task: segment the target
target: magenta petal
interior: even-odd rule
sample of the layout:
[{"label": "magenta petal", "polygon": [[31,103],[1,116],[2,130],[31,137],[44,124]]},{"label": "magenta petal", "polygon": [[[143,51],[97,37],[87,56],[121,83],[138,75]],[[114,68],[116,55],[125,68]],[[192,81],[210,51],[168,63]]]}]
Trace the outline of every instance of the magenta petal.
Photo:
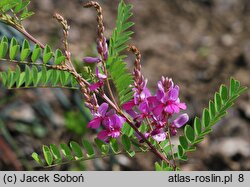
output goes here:
[{"label": "magenta petal", "polygon": [[136,118],[137,114],[134,110],[128,110],[126,111],[132,118]]},{"label": "magenta petal", "polygon": [[179,93],[179,88],[180,87],[176,86],[174,88],[169,90],[168,95],[169,100],[170,100],[174,101],[178,99]]},{"label": "magenta petal", "polygon": [[179,113],[180,111],[179,107],[177,105],[173,104],[171,106],[174,112],[175,113]]},{"label": "magenta petal", "polygon": [[98,81],[98,82],[90,85],[89,87],[90,91],[93,91],[99,88],[103,85],[103,82]]},{"label": "magenta petal", "polygon": [[178,106],[180,109],[186,110],[187,107],[185,103],[179,103]]},{"label": "magenta petal", "polygon": [[99,69],[96,65],[96,76],[100,79],[106,79],[107,77],[108,76],[101,74],[99,71]]},{"label": "magenta petal", "polygon": [[150,97],[151,95],[151,93],[147,87],[144,88],[144,92],[146,95],[146,97]]},{"label": "magenta petal", "polygon": [[125,110],[131,110],[135,105],[133,100],[131,101],[129,101],[122,105],[122,108]]},{"label": "magenta petal", "polygon": [[97,117],[95,118],[88,123],[87,127],[90,128],[96,129],[100,126],[101,120],[101,118],[99,117]]},{"label": "magenta petal", "polygon": [[164,87],[162,83],[162,81],[158,81],[157,85],[159,90],[163,92],[164,92]]},{"label": "magenta petal", "polygon": [[163,104],[159,104],[153,111],[154,115],[158,116],[162,113],[164,105]]},{"label": "magenta petal", "polygon": [[114,109],[110,109],[106,114],[106,116],[111,116],[115,114],[116,113]]},{"label": "magenta petal", "polygon": [[166,133],[165,132],[161,132],[157,134],[152,136],[154,140],[158,141],[159,142],[164,141],[166,138]]},{"label": "magenta petal", "polygon": [[98,111],[98,112],[103,118],[105,116],[109,105],[107,103],[103,103],[99,106]]},{"label": "magenta petal", "polygon": [[113,138],[118,138],[120,135],[121,134],[119,130],[115,130],[110,133],[108,134]]},{"label": "magenta petal", "polygon": [[147,101],[150,103],[157,103],[158,102],[156,97],[155,96],[151,96],[147,98]]},{"label": "magenta petal", "polygon": [[145,101],[143,102],[140,104],[139,103],[139,107],[140,111],[144,113],[149,112],[149,107],[147,102]]},{"label": "magenta petal", "polygon": [[181,128],[182,126],[186,124],[189,119],[189,117],[186,113],[181,115],[176,119],[174,120],[172,124],[177,128]]},{"label": "magenta petal", "polygon": [[166,112],[172,114],[174,113],[174,110],[172,109],[172,105],[168,105],[165,109]]},{"label": "magenta petal", "polygon": [[103,130],[99,132],[97,136],[98,138],[105,141],[108,137],[108,133],[109,134],[107,130]]}]

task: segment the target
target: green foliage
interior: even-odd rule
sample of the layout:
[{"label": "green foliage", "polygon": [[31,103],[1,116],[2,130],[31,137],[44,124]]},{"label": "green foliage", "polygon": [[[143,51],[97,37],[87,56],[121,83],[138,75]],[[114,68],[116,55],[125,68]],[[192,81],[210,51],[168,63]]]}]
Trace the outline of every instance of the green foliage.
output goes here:
[{"label": "green foliage", "polygon": [[[97,138],[95,139],[94,143],[92,143],[84,139],[82,141],[82,145],[74,141],[70,141],[69,145],[65,144],[61,144],[60,147],[59,147],[54,144],[52,144],[49,146],[44,145],[42,149],[43,154],[42,158],[38,153],[34,152],[31,157],[41,166],[43,167],[61,164],[67,163],[67,162],[75,160],[83,161],[91,159],[100,158],[108,156],[120,154],[126,152],[130,157],[134,156],[136,152],[133,149],[132,145],[134,145],[129,138],[125,135],[123,135],[122,138],[122,143],[118,143],[117,139],[111,139],[109,144],[104,142]],[[124,151],[119,149],[120,146],[124,147]],[[137,143],[136,148],[140,147]]]},{"label": "green foliage", "polygon": [[[76,85],[77,83],[75,79],[69,72],[58,70],[56,67],[56,65],[60,65],[66,58],[58,48],[55,53],[53,53],[50,46],[46,45],[45,49],[43,51],[40,47],[36,44],[32,50],[28,41],[24,40],[21,47],[18,43],[16,38],[12,38],[8,47],[8,40],[6,37],[2,37],[0,45],[0,61],[6,62],[16,66],[15,70],[8,69],[8,71],[0,72],[0,77],[2,81],[4,86],[9,89],[14,88],[24,88],[47,87],[60,87],[64,88],[77,89]],[[50,65],[46,64],[52,59],[50,58],[54,57],[53,61],[55,65]],[[43,62],[41,62],[41,58],[42,50],[43,54],[42,56]],[[31,57],[31,62],[26,62],[30,59]],[[10,53],[7,55],[8,51]]]},{"label": "green foliage", "polygon": [[160,164],[157,162],[155,162],[155,170],[158,171],[173,171],[173,168],[167,165],[165,161],[164,163],[163,160]]},{"label": "green foliage", "polygon": [[28,10],[28,5],[30,4],[30,0],[1,0],[0,3],[0,21],[2,21],[8,24],[9,23],[13,23],[13,22],[18,25],[20,25],[20,22],[28,18],[34,14],[33,12]]},{"label": "green foliage", "polygon": [[116,22],[116,26],[110,39],[109,52],[109,57],[107,63],[107,69],[110,76],[110,77],[114,83],[115,86],[119,97],[120,104],[122,104],[126,102],[131,99],[133,94],[132,89],[130,86],[132,83],[132,77],[130,73],[128,73],[128,70],[124,61],[124,58],[127,56],[120,54],[128,47],[127,42],[129,41],[130,37],[133,33],[134,32],[127,30],[134,25],[134,23],[127,20],[134,14],[131,13],[132,5],[128,4],[128,5],[121,1],[118,7],[118,14]]},{"label": "green foliage", "polygon": [[[39,58],[43,50],[43,53],[42,58],[43,64],[47,64],[54,56],[54,58],[52,62],[56,65],[60,65],[65,61],[65,57],[62,53],[61,50],[57,49],[54,53],[49,45],[46,45],[44,50],[41,49],[37,44],[35,45],[33,51],[31,48],[29,42],[26,40],[23,41],[21,49],[17,41],[17,39],[13,37],[10,42],[10,46],[8,46],[8,41],[7,37],[3,36],[1,40],[0,47],[0,60],[6,61],[10,61],[17,60],[14,62],[18,63],[18,61],[28,61],[31,52],[32,50],[31,58],[31,63],[40,62]],[[9,59],[6,57],[8,50],[9,52]],[[21,54],[18,54],[19,50]],[[20,59],[18,58],[19,56],[20,55]]]},{"label": "green foliage", "polygon": [[[78,135],[83,135],[86,131],[86,124],[87,124],[89,119],[83,116],[82,112],[78,111],[70,111],[66,113],[65,118],[65,122],[66,128],[75,133]],[[85,114],[86,113],[88,112],[86,108],[85,110],[86,110]]]},{"label": "green foliage", "polygon": [[42,87],[40,88],[53,87],[51,88],[56,87],[73,89],[77,89],[76,85],[77,83],[74,78],[70,73],[52,69],[48,70],[45,66],[40,69],[39,70],[36,66],[32,66],[30,67],[26,65],[25,66],[24,72],[20,70],[20,66],[16,66],[16,70],[10,70],[10,69],[6,72],[0,72],[0,79],[2,80],[3,86],[9,89],[16,88],[35,88]]},{"label": "green foliage", "polygon": [[[212,126],[217,123],[220,119],[226,115],[228,109],[232,106],[234,102],[247,88],[243,86],[240,86],[240,82],[236,80],[233,78],[231,78],[229,88],[224,85],[221,85],[219,90],[220,91],[215,93],[214,100],[209,102],[209,107],[204,109],[202,114],[202,118],[201,119],[197,117],[195,118],[194,122],[193,127],[189,125],[186,125],[184,129],[184,135],[179,137],[180,146],[179,144],[177,154],[174,154],[181,160],[187,160],[187,156],[186,153],[195,150],[195,145],[200,142],[203,141],[205,135],[211,133],[212,131]],[[158,170],[159,169],[159,165],[157,165]]]}]

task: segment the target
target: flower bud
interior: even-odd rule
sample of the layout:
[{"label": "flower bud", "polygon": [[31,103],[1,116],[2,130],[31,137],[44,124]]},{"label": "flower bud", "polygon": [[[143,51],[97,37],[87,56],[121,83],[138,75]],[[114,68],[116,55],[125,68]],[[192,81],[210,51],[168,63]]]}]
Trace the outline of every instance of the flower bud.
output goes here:
[{"label": "flower bud", "polygon": [[100,58],[96,57],[86,57],[82,60],[86,63],[99,63],[101,61]]},{"label": "flower bud", "polygon": [[186,124],[189,119],[189,117],[186,113],[181,115],[176,119],[174,120],[172,124],[177,128],[181,128],[184,124]]}]

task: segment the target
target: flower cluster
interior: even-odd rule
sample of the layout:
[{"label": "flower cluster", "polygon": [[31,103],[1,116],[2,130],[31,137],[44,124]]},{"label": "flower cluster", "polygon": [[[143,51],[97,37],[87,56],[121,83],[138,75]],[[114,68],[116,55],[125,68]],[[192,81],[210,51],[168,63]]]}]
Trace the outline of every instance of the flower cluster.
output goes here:
[{"label": "flower cluster", "polygon": [[155,95],[152,96],[146,86],[146,81],[142,84],[139,92],[135,87],[133,100],[128,102],[123,105],[123,109],[133,118],[138,128],[143,124],[147,124],[148,126],[147,130],[144,134],[146,138],[151,137],[159,142],[164,141],[167,137],[166,131],[170,132],[172,136],[176,135],[177,129],[183,126],[187,122],[189,118],[186,113],[180,115],[174,120],[172,120],[175,115],[180,113],[180,111],[186,109],[185,103],[181,103],[179,97],[179,87],[173,83],[172,79],[162,77],[162,78],[157,84],[158,89]]},{"label": "flower cluster", "polygon": [[[180,102],[179,95],[179,87],[173,83],[172,79],[163,77],[161,79],[157,84],[158,88],[155,95],[152,95],[147,87],[147,81],[141,73],[141,66],[140,62],[141,56],[139,51],[135,47],[131,46],[130,49],[136,56],[135,64],[133,74],[134,83],[132,84],[133,88],[134,96],[132,100],[124,104],[122,107],[133,119],[136,127],[138,128],[143,124],[147,124],[146,132],[144,132],[145,139],[151,137],[159,142],[164,141],[168,135],[174,136],[177,132],[177,129],[182,127],[190,119],[186,113],[179,115],[180,111],[186,109],[185,103]],[[93,108],[91,107],[94,118],[88,125],[89,128],[97,129],[101,124],[105,128],[98,135],[99,138],[105,141],[109,141],[109,137],[116,138],[121,134],[121,129],[126,119],[116,114],[114,109],[108,110],[108,103],[103,103],[99,106],[96,101]],[[105,73],[103,64],[98,62],[103,62],[103,58],[106,54],[108,50],[106,45],[101,45],[100,41],[97,46],[97,50],[102,58],[94,57],[88,57],[84,58],[84,62],[89,63],[97,63],[96,72],[97,82],[91,84],[88,88],[90,92],[94,91],[104,85],[104,80],[107,79],[107,75],[102,74],[98,71],[100,67]],[[140,141],[143,141],[141,136],[136,134]]]},{"label": "flower cluster", "polygon": [[[172,79],[162,77],[162,79],[157,83],[158,89],[155,95],[151,95],[151,94],[147,87],[147,81],[142,74],[140,61],[141,59],[141,55],[138,49],[134,46],[129,46],[128,50],[134,53],[136,57],[134,64],[133,79],[134,80],[133,85],[134,96],[132,100],[124,104],[122,108],[130,115],[134,122],[135,126],[139,129],[143,124],[147,124],[146,132],[143,131],[145,138],[152,137],[158,142],[163,141],[167,138],[167,135],[171,136],[176,135],[177,129],[183,126],[188,120],[188,114],[180,114],[174,121],[173,118],[182,111],[186,109],[185,103],[181,103],[179,97],[179,87],[173,83]],[[108,141],[109,137],[116,138],[121,135],[121,129],[126,120],[126,119],[117,114],[113,108],[108,111],[109,106],[107,103],[103,103],[99,106],[96,101],[94,91],[103,88],[104,83],[107,79],[108,75],[105,63],[108,58],[108,46],[106,38],[104,36],[104,26],[103,22],[102,9],[98,3],[94,2],[90,2],[85,5],[85,7],[94,7],[97,12],[98,31],[97,36],[97,51],[100,57],[86,57],[82,60],[86,63],[96,63],[96,79],[97,81],[89,85],[85,97],[86,104],[90,109],[94,117],[92,121],[89,122],[87,126],[90,128],[97,129],[102,125],[105,129],[99,132],[98,137],[104,141]],[[142,135],[136,134],[141,141],[143,139]],[[108,85],[110,83],[106,81]],[[116,107],[118,107],[116,103]]]},{"label": "flower cluster", "polygon": [[94,113],[93,114],[94,118],[88,123],[87,127],[90,128],[96,129],[100,127],[101,123],[103,125],[104,129],[97,134],[98,138],[107,142],[109,139],[109,137],[116,138],[120,136],[122,125],[124,124],[125,120],[124,118],[116,114],[114,109],[112,109],[108,111],[108,107],[109,107],[107,103],[102,103],[98,108],[96,112]]}]

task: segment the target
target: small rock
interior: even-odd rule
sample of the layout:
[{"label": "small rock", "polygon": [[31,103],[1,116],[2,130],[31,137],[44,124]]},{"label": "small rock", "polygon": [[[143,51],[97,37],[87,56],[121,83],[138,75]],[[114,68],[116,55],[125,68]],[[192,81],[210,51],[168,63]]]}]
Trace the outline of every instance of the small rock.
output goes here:
[{"label": "small rock", "polygon": [[21,120],[29,122],[31,122],[35,120],[35,113],[34,111],[29,105],[25,104],[23,105],[18,106],[20,107],[15,107],[14,109],[10,111],[8,115],[12,118],[16,120]]},{"label": "small rock", "polygon": [[115,158],[117,158],[118,163],[122,165],[127,167],[130,166],[131,166],[131,160],[129,158],[124,155],[119,155]]},{"label": "small rock", "polygon": [[226,35],[223,35],[221,39],[222,45],[227,46],[225,47],[229,47],[233,45],[234,43],[235,42],[233,37],[231,36],[233,35],[228,34],[224,34]]},{"label": "small rock", "polygon": [[212,154],[219,154],[225,157],[229,157],[231,158],[236,155],[239,154],[243,156],[244,157],[249,157],[250,155],[250,143],[243,139],[239,138],[224,138],[218,141],[214,141],[212,145],[210,147],[209,152]]},{"label": "small rock", "polygon": [[239,106],[241,111],[243,112],[244,116],[248,119],[250,119],[250,102],[248,102],[242,101]]}]

